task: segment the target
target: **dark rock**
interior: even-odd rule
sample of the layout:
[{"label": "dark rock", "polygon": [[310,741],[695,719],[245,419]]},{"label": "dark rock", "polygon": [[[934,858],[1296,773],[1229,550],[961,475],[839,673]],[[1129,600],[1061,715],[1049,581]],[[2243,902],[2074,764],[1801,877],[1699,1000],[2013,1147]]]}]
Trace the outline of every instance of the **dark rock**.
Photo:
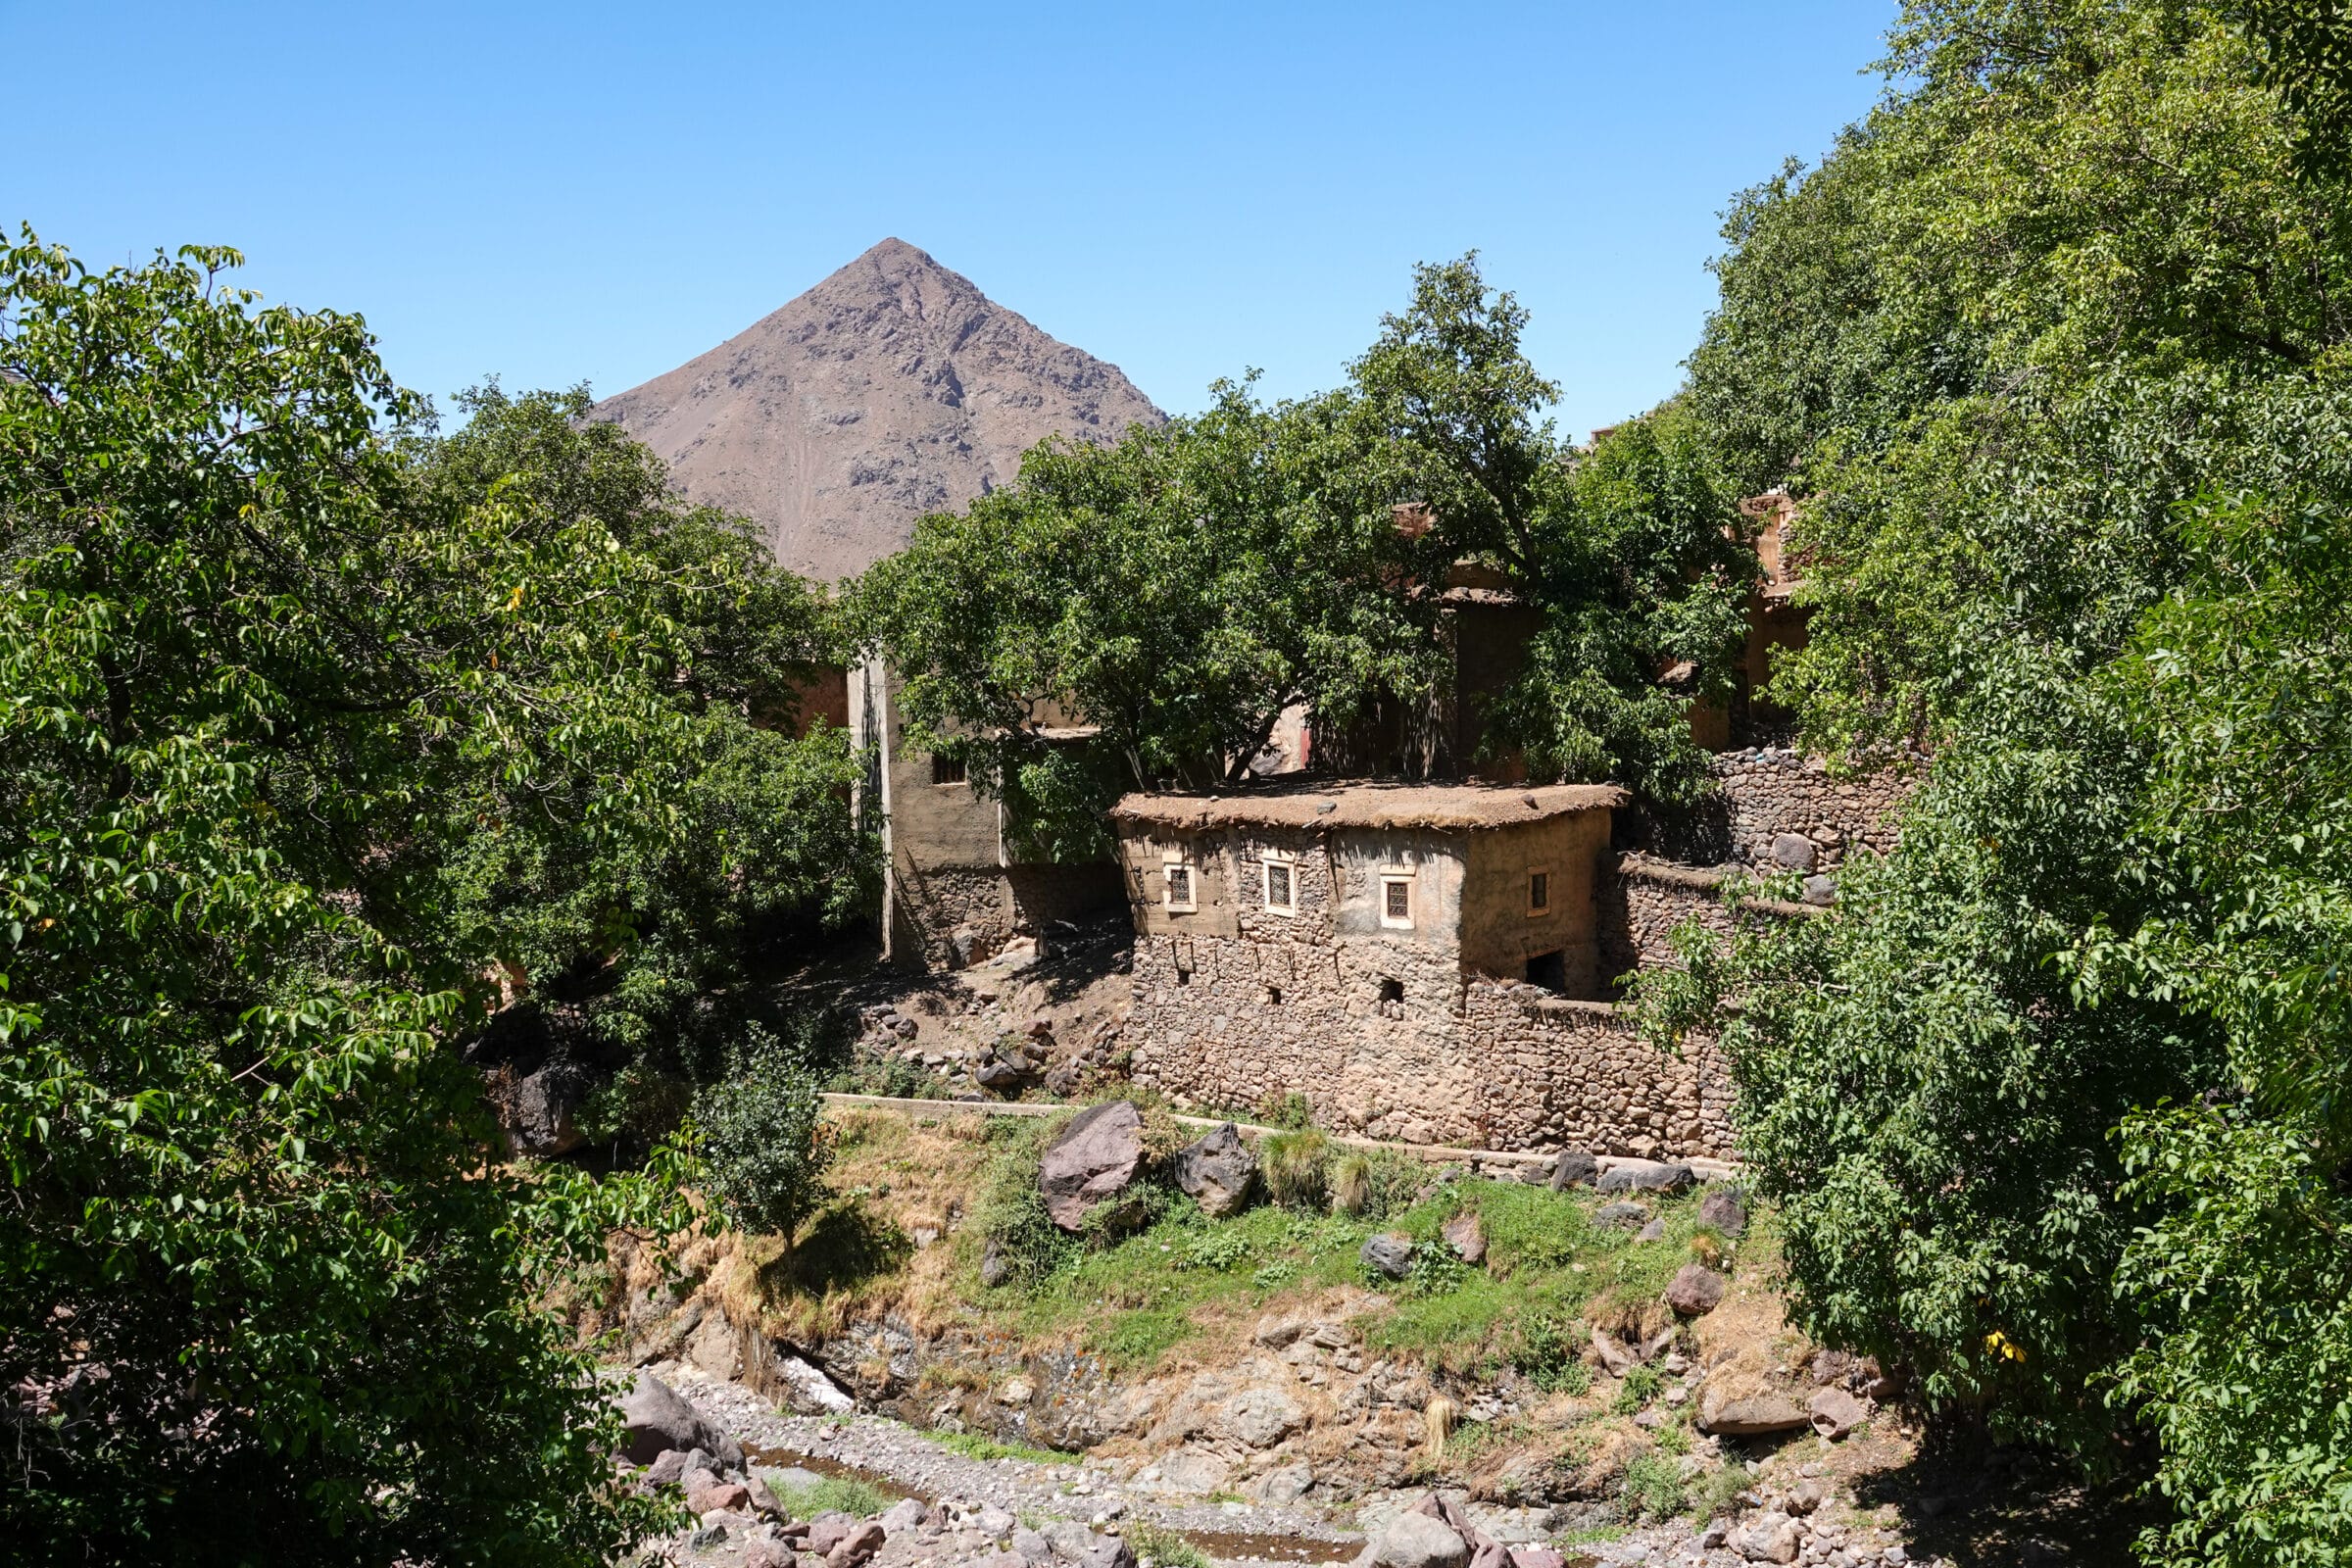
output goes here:
[{"label": "dark rock", "polygon": [[1637,1192],[1677,1193],[1690,1187],[1696,1182],[1695,1172],[1687,1164],[1646,1160],[1622,1160],[1599,1175],[1595,1183],[1596,1191],[1602,1194]]},{"label": "dark rock", "polygon": [[1653,1218],[1637,1233],[1637,1241],[1646,1243],[1662,1240],[1665,1233],[1663,1219]]},{"label": "dark rock", "polygon": [[574,1123],[574,1112],[595,1089],[596,1076],[572,1060],[561,1058],[548,1062],[515,1083],[507,1099],[509,1140],[517,1152],[545,1158],[572,1152],[585,1141]]},{"label": "dark rock", "polygon": [[1812,871],[1817,863],[1819,848],[1809,837],[1791,833],[1783,833],[1775,836],[1771,848],[1771,858],[1780,866],[1791,870]]},{"label": "dark rock", "polygon": [[1410,1238],[1396,1232],[1378,1233],[1367,1239],[1359,1250],[1359,1258],[1365,1266],[1391,1279],[1403,1279],[1410,1271],[1414,1246]]},{"label": "dark rock", "polygon": [[1551,1182],[1558,1163],[1556,1158],[1535,1163],[1520,1164],[1517,1174],[1517,1180],[1524,1185],[1548,1186]]},{"label": "dark rock", "polygon": [[640,1371],[632,1390],[619,1401],[627,1436],[621,1452],[633,1463],[649,1465],[664,1451],[700,1448],[727,1462],[741,1464],[741,1448],[690,1403],[650,1372]]},{"label": "dark rock", "polygon": [[1024,1065],[997,1055],[989,1055],[973,1070],[973,1078],[981,1087],[996,1093],[1007,1095],[1017,1094],[1030,1076]]},{"label": "dark rock", "polygon": [[1474,1212],[1463,1212],[1446,1221],[1442,1230],[1443,1238],[1455,1254],[1468,1264],[1481,1265],[1487,1254],[1487,1242],[1479,1216]]},{"label": "dark rock", "polygon": [[1079,1112],[1046,1150],[1040,1166],[1039,1189],[1051,1216],[1058,1228],[1073,1233],[1081,1229],[1089,1208],[1123,1192],[1133,1179],[1143,1155],[1141,1114],[1131,1102],[1110,1101]]},{"label": "dark rock", "polygon": [[886,1532],[878,1522],[868,1520],[858,1524],[825,1553],[828,1568],[852,1568],[868,1560],[878,1552],[886,1542]]},{"label": "dark rock", "polygon": [[1636,1231],[1649,1219],[1649,1210],[1641,1203],[1629,1201],[1617,1201],[1602,1205],[1593,1212],[1593,1223],[1604,1227]]},{"label": "dark rock", "polygon": [[680,1449],[672,1448],[660,1453],[652,1462],[645,1479],[656,1486],[680,1484],[686,1469],[694,1467],[714,1467],[710,1464],[709,1456],[700,1449]]},{"label": "dark rock", "polygon": [[1728,1239],[1736,1239],[1742,1235],[1747,1221],[1746,1209],[1740,1194],[1735,1189],[1718,1186],[1710,1188],[1701,1200],[1697,1216],[1700,1223],[1711,1226]]},{"label": "dark rock", "polygon": [[1043,1082],[1048,1092],[1059,1097],[1065,1097],[1075,1094],[1083,1084],[1083,1068],[1075,1061],[1065,1061],[1046,1071]]},{"label": "dark rock", "polygon": [[825,1511],[809,1521],[804,1550],[824,1556],[860,1526],[861,1522],[855,1516],[841,1511]]},{"label": "dark rock", "polygon": [[1667,1304],[1678,1314],[1688,1317],[1703,1316],[1720,1304],[1728,1286],[1724,1276],[1696,1262],[1682,1267],[1668,1287],[1664,1295]]},{"label": "dark rock", "polygon": [[1834,878],[1826,874],[1815,873],[1804,878],[1802,886],[1802,903],[1818,906],[1827,906],[1833,904],[1836,898],[1836,883]]},{"label": "dark rock", "polygon": [[1258,1163],[1232,1122],[1226,1122],[1179,1152],[1175,1158],[1175,1180],[1182,1191],[1196,1199],[1204,1212],[1222,1218],[1240,1211],[1247,1203],[1257,1175]]},{"label": "dark rock", "polygon": [[1000,1242],[992,1238],[986,1246],[980,1265],[980,1276],[984,1285],[992,1289],[1000,1288],[1010,1279],[1012,1271]]},{"label": "dark rock", "polygon": [[1598,1169],[1595,1157],[1586,1151],[1571,1149],[1563,1152],[1554,1162],[1550,1183],[1553,1191],[1564,1191],[1571,1186],[1594,1184]]},{"label": "dark rock", "polygon": [[1102,1538],[1096,1546],[1090,1549],[1082,1560],[1081,1568],[1137,1568],[1137,1559],[1131,1545],[1121,1538]]}]

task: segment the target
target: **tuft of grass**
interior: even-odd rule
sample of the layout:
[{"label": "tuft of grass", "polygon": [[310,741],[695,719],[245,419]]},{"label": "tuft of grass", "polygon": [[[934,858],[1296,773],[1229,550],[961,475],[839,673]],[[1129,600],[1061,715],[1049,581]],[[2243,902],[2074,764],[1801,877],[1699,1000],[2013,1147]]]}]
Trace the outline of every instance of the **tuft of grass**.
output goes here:
[{"label": "tuft of grass", "polygon": [[1673,1458],[1651,1450],[1635,1455],[1626,1466],[1620,1490],[1620,1500],[1627,1514],[1645,1520],[1663,1520],[1683,1513],[1688,1505],[1679,1465]]},{"label": "tuft of grass", "polygon": [[1211,1558],[1183,1536],[1159,1526],[1141,1521],[1131,1521],[1123,1527],[1123,1538],[1140,1559],[1157,1564],[1161,1568],[1215,1568]]},{"label": "tuft of grass", "polygon": [[809,1519],[826,1512],[840,1512],[862,1517],[886,1511],[906,1494],[890,1493],[860,1479],[828,1477],[800,1485],[782,1484],[776,1479],[778,1472],[770,1471],[761,1474],[778,1503],[793,1518]]},{"label": "tuft of grass", "polygon": [[1695,1488],[1688,1494],[1688,1504],[1694,1517],[1702,1521],[1735,1511],[1738,1505],[1737,1499],[1749,1483],[1743,1467],[1734,1464],[1723,1464],[1703,1472],[1696,1480]]},{"label": "tuft of grass", "polygon": [[1041,1464],[1057,1464],[1066,1462],[1074,1456],[1063,1452],[1018,1444],[1004,1443],[977,1434],[955,1432],[925,1431],[922,1435],[931,1441],[968,1458],[990,1462],[1006,1458]]},{"label": "tuft of grass", "polygon": [[1310,1127],[1268,1137],[1262,1144],[1262,1167],[1268,1191],[1276,1203],[1287,1208],[1311,1211],[1325,1206],[1329,1143],[1323,1132]]},{"label": "tuft of grass", "polygon": [[1657,1369],[1648,1365],[1637,1365],[1627,1372],[1612,1406],[1616,1413],[1628,1415],[1639,1412],[1654,1398],[1662,1387],[1662,1377]]},{"label": "tuft of grass", "polygon": [[1373,1191],[1371,1162],[1362,1152],[1350,1152],[1338,1159],[1332,1169],[1330,1184],[1332,1205],[1337,1212],[1353,1217],[1363,1215],[1372,1202]]}]

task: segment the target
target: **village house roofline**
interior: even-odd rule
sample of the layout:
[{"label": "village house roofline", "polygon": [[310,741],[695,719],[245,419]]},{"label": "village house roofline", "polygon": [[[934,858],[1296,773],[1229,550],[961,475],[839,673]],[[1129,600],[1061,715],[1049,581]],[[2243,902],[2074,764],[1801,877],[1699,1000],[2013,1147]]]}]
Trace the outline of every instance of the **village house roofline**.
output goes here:
[{"label": "village house roofline", "polygon": [[1200,831],[1234,826],[1326,829],[1368,828],[1478,831],[1534,823],[1560,816],[1630,804],[1630,793],[1615,785],[1446,785],[1331,780],[1317,786],[1301,785],[1221,794],[1131,794],[1121,799],[1109,813],[1114,824]]}]

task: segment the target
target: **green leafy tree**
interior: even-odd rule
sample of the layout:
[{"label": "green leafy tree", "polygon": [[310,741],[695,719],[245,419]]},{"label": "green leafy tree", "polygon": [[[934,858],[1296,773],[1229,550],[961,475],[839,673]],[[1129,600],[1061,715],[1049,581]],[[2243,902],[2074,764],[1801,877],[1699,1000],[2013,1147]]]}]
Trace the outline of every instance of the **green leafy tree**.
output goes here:
[{"label": "green leafy tree", "polygon": [[[1523,680],[1493,709],[1491,753],[1518,752],[1541,777],[1627,778],[1662,794],[1690,794],[1702,772],[1682,696],[1656,684],[1676,662],[1691,662],[1705,690],[1723,693],[1738,656],[1753,564],[1733,494],[1696,422],[1671,410],[1630,423],[1587,455],[1559,444],[1541,410],[1556,393],[1520,352],[1525,312],[1465,260],[1417,270],[1411,308],[1389,318],[1344,388],[1302,401],[1261,406],[1244,384],[1222,383],[1207,414],[1129,431],[1111,447],[1044,446],[1026,458],[1019,482],[956,514],[924,519],[909,550],[869,571],[857,592],[865,634],[904,675],[904,710],[920,743],[962,756],[1053,854],[1096,853],[1101,809],[1125,789],[1240,784],[1286,709],[1309,708],[1318,732],[1336,735],[1384,705],[1409,718],[1453,696],[1441,591],[1458,560],[1490,564],[1544,617]],[[1056,748],[1040,731],[1074,718],[1102,727],[1091,750]],[[1417,534],[1396,526],[1399,505],[1425,506],[1434,525]]]},{"label": "green leafy tree", "polygon": [[[1043,445],[1025,457],[1019,481],[956,514],[923,518],[908,550],[873,567],[856,590],[863,626],[904,676],[903,709],[919,742],[970,760],[976,779],[1000,792],[1050,854],[1091,854],[1102,846],[1100,810],[1121,792],[1168,783],[1197,788],[1239,781],[1292,705],[1343,719],[1383,691],[1426,692],[1437,682],[1433,606],[1398,589],[1436,558],[1393,526],[1391,497],[1359,470],[1344,403],[1328,398],[1267,407],[1228,382],[1205,415],[1131,430],[1114,446]],[[1040,730],[1078,719],[1101,727],[1095,744],[1077,752],[1052,746]]]},{"label": "green leafy tree", "polygon": [[0,1492],[0,1531],[32,1560],[601,1562],[652,1519],[651,1504],[612,1488],[606,1457],[616,1432],[583,1356],[534,1303],[560,1271],[599,1257],[609,1225],[670,1219],[663,1182],[500,1165],[477,1076],[456,1053],[496,1001],[497,921],[449,891],[485,832],[552,860],[686,857],[701,738],[677,683],[706,644],[686,607],[733,591],[711,560],[668,559],[526,484],[450,485],[428,504],[391,432],[422,412],[386,378],[358,318],[261,307],[221,281],[225,249],[95,273],[30,238],[0,252],[0,1137],[12,1187],[0,1219],[0,1372],[11,1389],[12,1484]]},{"label": "green leafy tree", "polygon": [[1907,6],[1891,37],[1888,97],[1810,173],[1791,167],[1737,200],[1726,221],[1721,302],[1692,360],[1690,398],[1744,488],[1788,481],[1803,500],[1797,543],[1815,614],[1807,648],[1784,659],[1781,693],[1803,712],[1812,742],[1831,754],[1944,734],[1992,648],[2021,633],[2107,656],[2186,566],[2169,524],[2171,509],[2208,484],[2292,490],[2302,479],[2262,454],[2281,401],[2338,397],[2352,257],[2345,185],[2335,173],[2299,178],[2294,149],[2304,121],[2266,77],[2262,53],[2223,10],[2164,3],[2110,6],[1953,0]]},{"label": "green leafy tree", "polygon": [[[1417,268],[1410,308],[1385,318],[1379,340],[1349,368],[1358,466],[1380,485],[1429,506],[1442,558],[1479,560],[1497,566],[1518,596],[1543,613],[1524,671],[1488,714],[1487,759],[1516,752],[1534,776],[1574,781],[1626,780],[1658,799],[1687,804],[1705,788],[1704,758],[1689,732],[1690,696],[1726,701],[1744,644],[1746,596],[1757,575],[1733,488],[1704,426],[1672,404],[1612,429],[1582,454],[1561,444],[1543,411],[1559,393],[1525,358],[1520,339],[1529,317],[1511,294],[1488,286],[1474,256]],[[1681,662],[1692,677],[1679,693],[1660,686],[1658,677]]]},{"label": "green leafy tree", "polygon": [[832,1156],[832,1144],[822,1120],[818,1076],[811,1064],[816,1054],[813,1029],[789,1042],[754,1024],[727,1079],[704,1089],[697,1097],[694,1112],[706,1191],[733,1224],[781,1235],[789,1246],[801,1222],[823,1199],[823,1173]]},{"label": "green leafy tree", "polygon": [[2230,1565],[2329,1563],[2352,1554],[2352,995],[2344,971],[2352,944],[2352,710],[2342,681],[2352,651],[2352,520],[2339,503],[2295,508],[2248,500],[2207,508],[2189,526],[2200,569],[2152,612],[2113,675],[2153,762],[2127,866],[2155,896],[2140,922],[2098,921],[2067,956],[2084,998],[2103,1009],[2160,1000],[2227,1043],[2227,1076],[2200,1099],[2146,1100],[2121,1122],[2130,1196],[2154,1216],[2131,1241],[2117,1278],[2124,1301],[2145,1330],[2116,1372],[2113,1398],[2156,1427],[2164,1446],[2158,1480],[2179,1517],[2142,1543],[2150,1559]]},{"label": "green leafy tree", "polygon": [[833,609],[808,583],[774,566],[764,546],[732,518],[676,501],[660,459],[614,424],[589,421],[586,389],[510,397],[494,382],[458,400],[466,421],[453,434],[404,442],[411,506],[445,526],[459,526],[469,498],[495,492],[543,525],[595,526],[651,567],[648,590],[677,652],[663,678],[679,776],[662,833],[595,838],[543,833],[532,814],[583,818],[596,809],[592,783],[576,779],[566,800],[542,781],[487,815],[461,802],[431,904],[439,918],[475,928],[526,995],[508,1030],[554,1010],[579,1022],[587,1038],[569,1043],[590,1069],[621,1076],[588,1112],[591,1132],[638,1148],[667,1132],[695,1086],[720,1078],[743,1032],[763,1009],[758,983],[804,940],[851,920],[873,890],[874,848],[845,808],[858,770],[845,730],[815,724],[803,731],[796,703],[806,683],[842,657]]}]

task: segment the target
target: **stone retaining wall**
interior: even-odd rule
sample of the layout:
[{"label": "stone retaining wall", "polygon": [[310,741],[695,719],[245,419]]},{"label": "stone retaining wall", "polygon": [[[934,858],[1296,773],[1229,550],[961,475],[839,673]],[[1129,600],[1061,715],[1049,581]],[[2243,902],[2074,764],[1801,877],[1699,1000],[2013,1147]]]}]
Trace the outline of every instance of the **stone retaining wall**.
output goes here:
[{"label": "stone retaining wall", "polygon": [[1688,1043],[1678,1057],[1651,1047],[1612,1005],[1558,999],[1534,987],[1472,977],[1465,991],[1464,1023],[1478,1053],[1477,1091],[1489,1148],[1577,1147],[1598,1153],[1730,1158],[1735,1149],[1731,1121],[1733,1094],[1724,1062],[1712,1039]]},{"label": "stone retaining wall", "polygon": [[1885,855],[1898,838],[1894,819],[1918,783],[1919,771],[1886,771],[1851,779],[1832,779],[1820,759],[1807,759],[1794,750],[1765,748],[1720,754],[1714,762],[1726,810],[1730,854],[1748,864],[1774,865],[1774,843],[1782,834],[1804,838],[1815,844],[1815,864],[1794,869],[1834,869],[1854,847]]},{"label": "stone retaining wall", "polygon": [[[1305,1095],[1323,1123],[1375,1138],[1497,1150],[1579,1148],[1605,1154],[1729,1158],[1732,1153],[1729,1081],[1711,1043],[1690,1047],[1681,1058],[1651,1049],[1608,1004],[1567,1001],[1529,984],[1463,973],[1433,954],[1396,975],[1355,974],[1350,950],[1151,934],[1137,942],[1128,1038],[1135,1046],[1134,1076],[1184,1103],[1245,1111],[1286,1093]],[[1377,987],[1382,978],[1398,979],[1403,999],[1383,1003]]]}]

